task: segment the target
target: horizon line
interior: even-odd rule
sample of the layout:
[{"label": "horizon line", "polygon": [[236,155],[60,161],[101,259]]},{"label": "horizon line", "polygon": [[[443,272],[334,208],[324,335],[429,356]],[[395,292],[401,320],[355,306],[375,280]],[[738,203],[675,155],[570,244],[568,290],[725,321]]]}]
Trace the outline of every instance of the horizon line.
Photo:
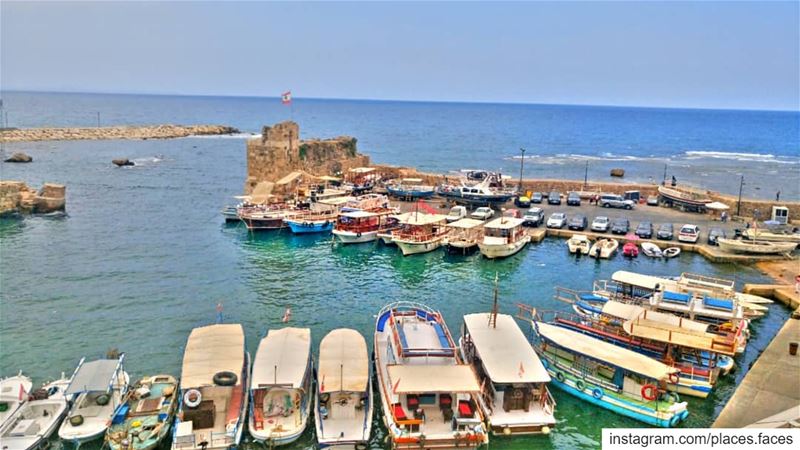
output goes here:
[{"label": "horizon line", "polygon": [[[331,97],[296,97],[292,94],[292,100],[354,101],[375,102],[426,103],[495,105],[540,106],[592,107],[605,108],[661,109],[685,110],[718,111],[765,112],[798,113],[800,109],[776,109],[764,108],[760,109],[728,107],[657,106],[622,104],[562,103],[555,103],[522,101],[518,102],[508,101],[484,101],[450,100],[399,99],[383,98],[353,98]],[[171,97],[241,98],[264,99],[281,99],[280,95],[270,96],[264,95],[226,94],[200,94],[145,92],[127,92],[97,91],[93,92],[81,90],[67,91],[49,90],[11,89],[0,89],[0,99],[3,92],[45,94],[117,95],[136,96]]]}]

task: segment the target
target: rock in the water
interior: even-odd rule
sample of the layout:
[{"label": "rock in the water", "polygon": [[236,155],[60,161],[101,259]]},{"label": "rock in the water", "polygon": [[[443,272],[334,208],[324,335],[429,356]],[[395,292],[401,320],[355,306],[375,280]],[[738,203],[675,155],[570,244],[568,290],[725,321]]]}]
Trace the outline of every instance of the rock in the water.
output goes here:
[{"label": "rock in the water", "polygon": [[7,158],[4,162],[11,163],[28,163],[33,161],[32,157],[24,153],[20,152],[15,152],[11,157]]},{"label": "rock in the water", "polygon": [[615,168],[610,171],[610,175],[613,177],[624,177],[624,173],[625,173],[624,169],[620,168]]},{"label": "rock in the water", "polygon": [[120,167],[125,166],[131,166],[135,165],[134,162],[133,162],[128,159],[115,159],[111,161],[113,162],[112,163]]}]

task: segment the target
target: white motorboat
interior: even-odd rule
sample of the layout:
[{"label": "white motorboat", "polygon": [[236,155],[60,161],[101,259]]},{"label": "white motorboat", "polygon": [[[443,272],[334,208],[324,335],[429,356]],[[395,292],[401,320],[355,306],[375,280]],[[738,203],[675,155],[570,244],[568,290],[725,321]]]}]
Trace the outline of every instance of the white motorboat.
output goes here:
[{"label": "white motorboat", "polygon": [[648,242],[642,242],[641,245],[643,253],[648,257],[659,258],[663,257],[664,255],[660,247],[654,243]]},{"label": "white motorboat", "polygon": [[272,330],[261,340],[254,360],[251,389],[252,405],[249,417],[249,431],[254,440],[270,447],[290,444],[298,439],[305,429],[309,419],[312,396],[313,366],[311,356],[311,331],[307,328],[287,328]]},{"label": "white motorboat", "polygon": [[603,238],[596,241],[592,246],[590,250],[589,255],[596,258],[609,259],[614,253],[617,249],[619,245],[618,241],[614,239]]},{"label": "white motorboat", "polygon": [[719,237],[717,242],[721,250],[730,253],[759,254],[789,254],[797,247],[797,243],[793,242],[750,241],[729,239]]},{"label": "white motorboat", "polygon": [[30,378],[24,375],[20,372],[18,375],[0,379],[0,428],[4,425],[6,421],[27,399],[32,386],[32,382]]},{"label": "white motorboat", "polygon": [[128,389],[129,376],[123,369],[124,353],[117,359],[103,359],[87,362],[83,358],[79,363],[64,394],[68,397],[75,397],[66,419],[59,428],[58,434],[61,439],[77,445],[103,437],[114,415],[115,410],[121,403]]},{"label": "white motorboat", "polygon": [[244,330],[240,324],[217,324],[193,329],[188,338],[184,353],[180,386],[181,403],[175,419],[171,450],[226,450],[239,444],[246,425],[245,420],[248,404],[250,356],[245,350]]},{"label": "white motorboat", "polygon": [[743,231],[742,234],[744,238],[752,240],[775,242],[792,242],[796,244],[800,244],[800,233],[789,231],[791,230],[774,230],[768,229],[748,228]]},{"label": "white motorboat", "polygon": [[665,249],[662,253],[664,257],[669,258],[673,258],[677,256],[681,253],[681,249],[678,247],[670,247]]},{"label": "white motorboat", "polygon": [[590,253],[590,249],[592,245],[587,236],[580,234],[575,234],[567,241],[567,245],[570,253],[573,254],[581,254],[586,255]]},{"label": "white motorboat", "polygon": [[401,227],[393,232],[393,241],[400,249],[404,256],[415,254],[430,252],[440,247],[444,239],[452,229],[446,226],[447,215],[414,212],[404,217],[401,221]]},{"label": "white motorboat", "polygon": [[459,346],[463,360],[472,365],[478,375],[483,388],[478,400],[488,421],[489,427],[494,434],[507,435],[534,434],[548,434],[556,422],[554,411],[556,404],[547,387],[550,377],[525,336],[511,315],[491,313],[478,313],[465,316]]},{"label": "white motorboat", "polygon": [[487,258],[491,259],[508,257],[517,253],[529,243],[531,239],[522,225],[524,220],[520,218],[500,217],[485,224],[483,229],[484,233],[483,238],[478,244],[481,253]]},{"label": "white motorboat", "polygon": [[39,390],[32,392],[32,399],[24,403],[11,414],[0,428],[0,441],[4,450],[32,450],[41,448],[55,431],[68,410],[68,403],[65,392],[71,380],[64,378],[62,373],[62,379],[46,384]]},{"label": "white motorboat", "polygon": [[318,366],[315,420],[317,441],[320,448],[353,449],[367,449],[372,425],[373,403],[369,356],[365,339],[359,332],[351,329],[336,329],[327,334],[320,343]]}]

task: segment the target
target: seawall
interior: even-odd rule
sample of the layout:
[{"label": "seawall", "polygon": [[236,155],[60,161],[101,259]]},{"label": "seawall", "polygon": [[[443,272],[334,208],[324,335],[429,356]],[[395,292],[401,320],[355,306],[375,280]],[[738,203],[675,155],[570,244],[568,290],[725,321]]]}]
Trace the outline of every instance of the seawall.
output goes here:
[{"label": "seawall", "polygon": [[0,142],[23,142],[61,140],[101,140],[124,139],[164,139],[186,137],[196,135],[222,135],[239,133],[239,130],[233,127],[220,125],[179,125],[166,124],[162,125],[140,126],[85,127],[81,128],[36,128],[6,129],[0,130]]}]

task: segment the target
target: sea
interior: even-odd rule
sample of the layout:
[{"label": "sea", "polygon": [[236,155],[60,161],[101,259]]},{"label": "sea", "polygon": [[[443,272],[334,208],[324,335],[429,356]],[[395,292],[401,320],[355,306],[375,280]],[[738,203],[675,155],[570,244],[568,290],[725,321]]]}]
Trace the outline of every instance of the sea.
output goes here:
[{"label": "sea", "polygon": [[[734,279],[738,284],[769,281],[753,267],[711,263],[691,252],[670,260],[616,258],[602,261],[570,257],[561,240],[548,238],[508,259],[492,261],[476,256],[450,257],[440,252],[404,257],[394,248],[376,244],[335,246],[328,235],[295,236],[287,231],[252,234],[240,225],[225,225],[219,211],[243,190],[246,169],[245,137],[259,133],[261,126],[292,118],[300,124],[302,137],[356,136],[360,150],[379,163],[406,165],[437,173],[479,167],[519,174],[519,147],[526,147],[524,176],[582,178],[588,161],[590,179],[606,180],[610,167],[625,167],[627,181],[661,180],[666,165],[670,177],[727,192],[738,191],[741,172],[747,196],[798,198],[798,113],[555,106],[295,99],[292,106],[283,106],[278,99],[3,92],[3,102],[9,126],[87,126],[100,125],[217,123],[239,127],[243,135],[136,141],[71,141],[4,144],[3,152],[24,151],[34,158],[33,164],[0,164],[1,178],[25,181],[34,186],[53,181],[67,185],[67,216],[0,220],[0,375],[9,376],[21,370],[39,383],[72,371],[81,357],[98,358],[113,347],[126,353],[126,368],[133,378],[160,373],[179,375],[185,341],[192,328],[215,322],[219,303],[224,321],[243,324],[251,354],[268,329],[281,327],[285,309],[291,308],[290,326],[311,328],[315,353],[320,339],[333,328],[352,327],[363,333],[371,347],[375,315],[384,304],[398,300],[420,301],[442,311],[452,333],[458,336],[463,314],[490,310],[496,276],[501,311],[513,315],[519,302],[544,310],[567,310],[570,306],[552,299],[555,286],[588,291],[595,279],[608,279],[616,269],[671,276],[692,272]],[[558,424],[549,436],[491,439],[492,449],[599,448],[602,427],[638,427],[644,425],[587,404],[554,389]],[[774,303],[767,316],[751,324],[753,336],[733,375],[722,379],[709,399],[686,398],[691,412],[686,427],[709,427],[749,368],[789,315],[789,309]],[[384,448],[385,432],[376,415],[372,448]],[[311,427],[291,449],[315,448]],[[135,161],[136,167],[116,168],[109,161],[122,157]]]}]

